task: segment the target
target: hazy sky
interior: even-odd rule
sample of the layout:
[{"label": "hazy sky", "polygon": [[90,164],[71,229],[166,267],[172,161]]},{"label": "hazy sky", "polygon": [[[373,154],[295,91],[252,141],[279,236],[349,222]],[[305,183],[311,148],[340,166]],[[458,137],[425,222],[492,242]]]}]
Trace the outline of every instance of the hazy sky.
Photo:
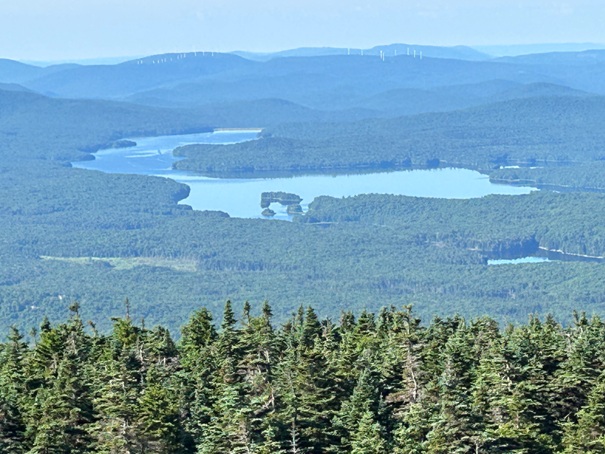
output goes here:
[{"label": "hazy sky", "polygon": [[332,46],[358,48],[397,42],[419,44],[452,45],[522,44],[554,42],[584,42],[605,43],[605,0],[550,1],[546,0],[198,0],[0,0],[0,58],[31,60],[55,60],[119,56],[134,56],[177,51],[209,50],[216,51],[248,50],[253,51],[271,51],[304,46]]}]

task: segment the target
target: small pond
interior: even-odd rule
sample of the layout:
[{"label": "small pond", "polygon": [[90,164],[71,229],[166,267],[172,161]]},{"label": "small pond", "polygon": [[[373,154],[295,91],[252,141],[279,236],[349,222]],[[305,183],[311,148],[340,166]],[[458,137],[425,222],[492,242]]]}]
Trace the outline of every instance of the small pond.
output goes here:
[{"label": "small pond", "polygon": [[488,260],[487,265],[511,265],[533,263],[538,263],[551,262],[547,257],[543,257],[529,256],[530,257],[525,257],[514,259],[492,259]]},{"label": "small pond", "polygon": [[557,261],[579,262],[590,263],[605,263],[605,258],[583,255],[566,253],[559,251],[550,250],[543,248],[539,248],[537,252],[530,256],[511,259],[489,259],[487,262],[488,265],[511,265],[532,263],[534,264]]}]

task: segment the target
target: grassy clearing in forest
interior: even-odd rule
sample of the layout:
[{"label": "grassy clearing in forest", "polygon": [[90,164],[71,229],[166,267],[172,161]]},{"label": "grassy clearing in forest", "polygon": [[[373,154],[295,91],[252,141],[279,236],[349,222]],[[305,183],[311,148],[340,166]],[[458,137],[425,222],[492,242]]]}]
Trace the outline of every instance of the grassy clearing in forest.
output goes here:
[{"label": "grassy clearing in forest", "polygon": [[41,256],[41,260],[52,260],[66,262],[83,265],[92,265],[110,267],[116,270],[128,270],[140,266],[145,266],[167,268],[177,271],[186,272],[195,272],[197,268],[195,260],[182,258],[178,259],[174,259],[161,257],[65,257]]}]

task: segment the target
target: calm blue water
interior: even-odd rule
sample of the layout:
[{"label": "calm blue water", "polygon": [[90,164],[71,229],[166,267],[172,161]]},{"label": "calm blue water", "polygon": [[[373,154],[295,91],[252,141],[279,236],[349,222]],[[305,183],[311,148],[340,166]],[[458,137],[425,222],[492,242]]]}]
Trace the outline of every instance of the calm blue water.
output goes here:
[{"label": "calm blue water", "polygon": [[536,263],[541,263],[551,261],[546,257],[527,256],[529,257],[525,257],[516,259],[498,259],[488,260],[488,265],[503,265],[513,264]]},{"label": "calm blue water", "polygon": [[172,163],[182,158],[173,158],[172,151],[177,147],[196,143],[219,144],[228,144],[256,139],[259,130],[242,130],[240,131],[232,131],[151,137],[133,138],[127,139],[137,143],[137,146],[128,148],[100,150],[94,154],[96,160],[71,163],[74,167],[87,169],[98,170],[108,173],[120,173],[169,176],[177,181],[176,175],[186,174],[172,170]]},{"label": "calm blue water", "polygon": [[[457,199],[476,198],[491,194],[520,195],[533,191],[529,188],[492,184],[486,176],[474,171],[462,169],[411,170],[382,173],[347,175],[311,175],[286,178],[244,179],[225,179],[209,178],[172,170],[173,157],[171,151],[178,146],[194,143],[206,143],[225,144],[255,139],[258,131],[226,131],[211,133],[131,139],[138,143],[133,148],[102,150],[95,154],[96,160],[73,163],[74,167],[97,170],[110,173],[144,174],[168,177],[191,186],[190,196],[182,202],[198,210],[220,210],[228,213],[233,217],[252,218],[261,217],[260,198],[263,191],[283,191],[297,194],[303,198],[302,206],[305,211],[309,203],[316,197],[322,195],[345,197],[368,193],[378,193],[413,196]],[[273,203],[271,208],[277,212],[276,219],[288,219],[285,208]]]}]

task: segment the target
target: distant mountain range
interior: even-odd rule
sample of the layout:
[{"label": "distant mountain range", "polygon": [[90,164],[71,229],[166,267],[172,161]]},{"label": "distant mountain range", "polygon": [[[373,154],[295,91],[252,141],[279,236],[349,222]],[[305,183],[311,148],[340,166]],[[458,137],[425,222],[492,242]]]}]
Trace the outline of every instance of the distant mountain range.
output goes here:
[{"label": "distant mountain range", "polygon": [[489,55],[478,51],[470,47],[464,46],[443,47],[437,46],[430,46],[410,44],[391,44],[387,45],[376,46],[368,49],[323,47],[319,48],[300,48],[271,53],[258,53],[238,51],[232,53],[252,60],[265,61],[276,58],[291,57],[310,57],[340,55],[354,55],[379,56],[383,53],[385,58],[404,55],[414,56],[415,53],[419,58],[421,54],[425,57],[458,59],[475,61],[491,59]]},{"label": "distant mountain range", "polygon": [[498,45],[472,46],[472,48],[495,57],[508,56],[515,56],[531,54],[558,52],[580,52],[593,49],[605,49],[605,44],[591,43],[544,43],[540,44],[528,44],[506,45]]},{"label": "distant mountain range", "polygon": [[98,65],[65,64],[41,67],[10,60],[0,60],[0,89],[36,92],[50,97],[106,99],[157,107],[194,109],[205,117],[211,112],[225,121],[229,118],[249,119],[255,116],[271,124],[280,120],[319,120],[342,121],[448,111],[513,99],[543,96],[587,96],[605,93],[605,50],[595,49],[576,52],[556,52],[495,58],[466,46],[447,47],[393,44],[366,49],[322,48],[303,48],[269,54],[193,52],[153,55],[116,64]]},{"label": "distant mountain range", "polygon": [[[426,204],[419,199],[374,196],[357,202],[335,200],[308,220],[331,223],[318,225],[229,218],[225,213],[197,211],[175,203],[188,195],[188,187],[166,178],[114,174],[69,168],[69,162],[93,158],[90,153],[103,148],[125,146],[124,138],[205,132],[218,128],[262,127],[257,141],[181,149],[176,167],[215,176],[258,177],[310,172],[324,174],[458,166],[481,170],[507,182],[542,181],[550,185],[594,189],[604,188],[605,132],[605,53],[601,50],[491,58],[467,48],[410,48],[393,45],[357,53],[279,56],[257,60],[232,54],[198,52],[155,55],[110,65],[57,65],[42,67],[0,59],[0,273],[0,326],[38,327],[46,314],[53,320],[68,318],[67,302],[82,301],[83,320],[102,316],[108,323],[99,329],[111,329],[110,316],[122,313],[124,296],[133,300],[133,314],[150,326],[167,319],[176,330],[195,306],[208,305],[216,318],[224,300],[274,300],[283,321],[309,301],[322,301],[336,318],[341,310],[361,310],[371,301],[386,305],[416,303],[428,313],[474,313],[492,308],[506,321],[554,310],[580,308],[605,314],[605,268],[557,264],[498,270],[485,264],[488,251],[507,251],[526,242],[574,254],[605,255],[605,219],[600,219],[604,194],[552,194],[542,191],[535,197],[486,196],[472,218],[466,215],[473,201],[434,201],[420,212],[407,208]],[[549,164],[567,166],[516,170],[511,166],[538,166]],[[360,212],[369,222],[357,222]]]}]

